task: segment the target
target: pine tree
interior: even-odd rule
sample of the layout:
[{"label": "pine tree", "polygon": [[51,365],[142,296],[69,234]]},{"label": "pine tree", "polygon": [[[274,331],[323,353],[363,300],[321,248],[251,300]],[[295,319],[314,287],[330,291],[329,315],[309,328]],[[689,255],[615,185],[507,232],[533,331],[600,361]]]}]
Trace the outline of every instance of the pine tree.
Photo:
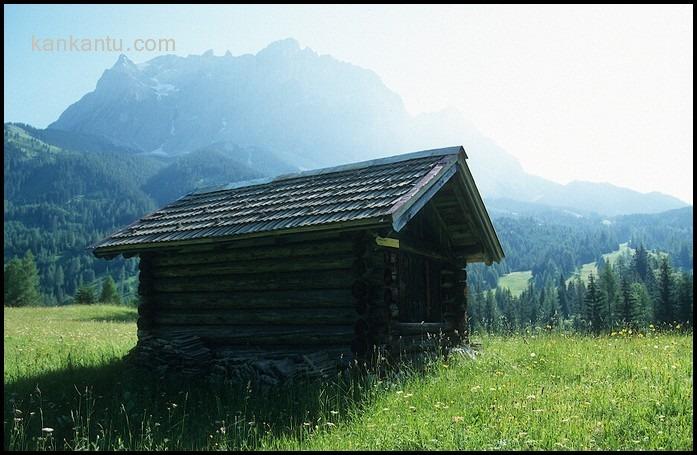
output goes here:
[{"label": "pine tree", "polygon": [[604,302],[600,291],[591,272],[589,276],[589,280],[584,301],[586,312],[586,321],[590,324],[591,330],[595,333],[599,333],[602,327],[602,319],[601,314]]},{"label": "pine tree", "polygon": [[576,312],[577,314],[577,309],[575,303],[576,289],[574,279],[570,279],[567,288],[567,300],[568,304],[569,318],[571,318]]},{"label": "pine tree", "polygon": [[13,307],[18,306],[24,306],[29,303],[24,297],[25,286],[22,282],[22,277],[23,273],[22,268],[22,259],[14,258],[7,263],[4,267],[4,305]]},{"label": "pine tree", "polygon": [[7,306],[18,306],[37,305],[41,303],[41,295],[39,289],[39,278],[33,254],[28,250],[22,259],[16,258],[12,259],[4,268],[4,304]]},{"label": "pine tree", "polygon": [[125,295],[126,293],[125,285],[126,275],[125,266],[122,266],[120,270],[119,277],[119,290],[121,295]]},{"label": "pine tree", "polygon": [[578,274],[576,278],[575,289],[575,305],[576,311],[579,316],[585,316],[585,300],[586,288],[585,284],[581,278]]},{"label": "pine tree", "polygon": [[476,284],[468,289],[467,307],[467,311],[470,322],[470,327],[479,329],[482,325],[482,297],[481,292]]},{"label": "pine tree", "polygon": [[530,283],[527,292],[527,296],[529,299],[529,314],[528,319],[533,327],[537,324],[539,316],[539,305],[537,297],[532,283]]},{"label": "pine tree", "polygon": [[621,300],[620,311],[620,316],[624,324],[628,324],[637,322],[638,317],[636,305],[636,298],[632,291],[630,283],[626,276],[623,276],[620,287]]},{"label": "pine tree", "polygon": [[678,290],[678,320],[682,322],[682,323],[691,324],[693,320],[693,275],[687,272],[683,272],[680,279],[680,284]]},{"label": "pine tree", "polygon": [[119,294],[117,293],[116,286],[114,281],[109,274],[105,280],[104,280],[101,293],[99,300],[102,303],[117,304],[121,304],[121,300]]},{"label": "pine tree", "polygon": [[497,326],[496,322],[497,318],[496,303],[495,305],[494,294],[490,288],[486,293],[483,315],[484,322],[487,332],[495,331]]},{"label": "pine tree", "polygon": [[75,296],[75,303],[80,304],[90,305],[95,303],[95,297],[92,289],[88,286],[81,286],[78,290]]},{"label": "pine tree", "polygon": [[655,305],[656,308],[655,313],[657,321],[663,323],[670,323],[675,321],[674,302],[675,289],[674,288],[674,281],[672,277],[672,271],[666,256],[664,256],[661,262],[659,270],[658,293]]},{"label": "pine tree", "polygon": [[55,284],[58,286],[63,286],[64,282],[64,271],[62,266],[58,265],[55,276]]},{"label": "pine tree", "polygon": [[509,332],[515,329],[516,325],[515,303],[510,290],[506,288],[497,287],[495,294],[495,299],[498,307],[501,311],[502,328]]},{"label": "pine tree", "polygon": [[693,261],[691,252],[687,245],[683,244],[677,256],[676,261],[679,267],[686,269],[691,269],[693,265]]},{"label": "pine tree", "polygon": [[645,284],[640,281],[631,284],[632,293],[636,299],[635,310],[632,316],[634,321],[640,324],[651,322],[655,320],[653,308],[653,304],[650,293]]},{"label": "pine tree", "polygon": [[570,315],[569,302],[568,303],[569,298],[567,289],[563,274],[561,273],[558,287],[557,292],[559,307],[560,312],[563,319],[568,319]]},{"label": "pine tree", "polygon": [[607,262],[600,276],[600,286],[604,302],[605,300],[605,307],[603,310],[605,317],[605,322],[607,327],[612,327],[614,323],[614,314],[617,303],[618,297],[617,283],[611,263]]},{"label": "pine tree", "polygon": [[641,281],[646,281],[649,271],[648,254],[642,243],[640,244],[635,253],[634,258],[634,269],[638,276]]},{"label": "pine tree", "polygon": [[541,324],[555,326],[559,324],[560,312],[558,302],[558,298],[556,294],[556,290],[551,283],[543,288],[540,294],[540,320]]}]

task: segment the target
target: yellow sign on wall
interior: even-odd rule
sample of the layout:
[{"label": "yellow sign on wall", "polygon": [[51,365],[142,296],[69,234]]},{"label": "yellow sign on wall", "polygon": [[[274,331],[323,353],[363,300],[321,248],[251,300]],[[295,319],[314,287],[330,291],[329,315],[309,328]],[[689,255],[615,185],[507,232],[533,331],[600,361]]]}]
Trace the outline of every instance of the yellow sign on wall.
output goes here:
[{"label": "yellow sign on wall", "polygon": [[400,245],[400,243],[398,239],[389,238],[385,238],[378,236],[376,238],[376,243],[377,245],[387,247],[399,249]]}]

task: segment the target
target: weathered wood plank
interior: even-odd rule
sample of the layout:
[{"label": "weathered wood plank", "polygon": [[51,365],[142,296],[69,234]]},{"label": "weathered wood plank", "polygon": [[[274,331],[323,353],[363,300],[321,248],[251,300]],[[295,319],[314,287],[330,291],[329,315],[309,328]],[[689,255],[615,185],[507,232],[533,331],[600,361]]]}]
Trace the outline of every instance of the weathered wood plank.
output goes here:
[{"label": "weathered wood plank", "polygon": [[327,289],[348,288],[352,283],[352,275],[349,270],[333,270],[331,271],[299,272],[289,272],[269,274],[260,274],[248,275],[242,274],[220,275],[211,280],[204,277],[199,279],[161,278],[154,280],[153,287],[156,292],[195,292],[218,291],[257,290],[289,290],[312,289]]},{"label": "weathered wood plank", "polygon": [[213,249],[225,242],[236,243],[240,248],[243,243],[248,241],[252,244],[257,244],[257,238],[259,243],[266,244],[266,240],[276,243],[280,243],[287,238],[304,235],[307,239],[333,237],[337,235],[345,235],[369,229],[379,229],[388,226],[388,221],[385,216],[376,217],[331,223],[297,227],[280,230],[274,233],[276,237],[271,237],[267,231],[236,235],[231,237],[227,236],[217,238],[211,237],[197,239],[177,240],[161,242],[132,244],[98,248],[93,252],[97,257],[107,256],[117,253],[126,255],[130,253],[148,253],[152,251],[161,251],[165,248],[183,248],[189,251],[195,246],[213,246]]},{"label": "weathered wood plank", "polygon": [[423,323],[401,322],[394,322],[391,324],[391,328],[397,335],[406,335],[426,333],[448,332],[453,330],[453,325],[445,322],[427,322]]},{"label": "weathered wood plank", "polygon": [[[438,248],[423,241],[417,241],[406,239],[400,239],[398,246],[393,249],[414,254],[443,262],[454,263],[455,259],[446,251],[439,250]],[[376,244],[380,248],[388,249],[393,247]]]},{"label": "weathered wood plank", "polygon": [[[262,347],[226,346],[219,346],[214,350],[222,357],[242,358],[247,357],[251,359],[262,357],[266,359],[280,359],[289,358],[287,356],[317,353],[320,348],[316,345],[298,345],[288,346],[266,345]],[[334,344],[324,343],[321,348],[321,352],[331,358],[350,358],[352,355],[349,346],[344,343]]]},{"label": "weathered wood plank", "polygon": [[191,327],[159,325],[153,328],[152,332],[154,336],[166,338],[174,336],[193,335],[201,338],[208,343],[215,345],[247,345],[252,346],[275,345],[303,345],[314,344],[321,345],[325,343],[340,343],[344,342],[348,345],[353,336],[353,329],[352,325],[344,326],[318,326],[314,325],[294,326],[269,326],[261,328],[256,326],[232,325],[204,326],[195,326]]},{"label": "weathered wood plank", "polygon": [[210,310],[206,311],[158,311],[153,317],[156,324],[189,326],[196,325],[280,325],[297,324],[310,325],[314,324],[337,325],[353,324],[358,317],[353,308],[341,309],[326,309],[322,310],[312,309],[297,309],[258,309],[243,311]]},{"label": "weathered wood plank", "polygon": [[347,254],[352,254],[353,245],[351,241],[334,239],[325,241],[320,241],[313,243],[300,243],[284,245],[268,245],[251,248],[241,248],[229,249],[221,248],[208,251],[188,251],[182,249],[172,253],[161,253],[153,258],[153,264],[157,267],[176,265],[187,265],[223,262],[246,261],[264,259],[297,258],[307,256],[327,256]]},{"label": "weathered wood plank", "polygon": [[353,266],[353,257],[345,255],[336,256],[330,254],[324,257],[296,257],[291,260],[281,258],[253,260],[234,262],[224,262],[163,266],[155,267],[153,273],[155,277],[184,277],[207,276],[231,274],[245,274],[279,272],[306,271],[315,271],[338,269],[347,269]]},{"label": "weathered wood plank", "polygon": [[292,291],[274,291],[270,290],[264,291],[212,292],[178,292],[174,293],[162,292],[153,296],[153,300],[158,309],[168,310],[189,309],[199,310],[273,308],[314,308],[318,309],[331,308],[352,308],[354,302],[349,288],[343,289],[306,290]]}]

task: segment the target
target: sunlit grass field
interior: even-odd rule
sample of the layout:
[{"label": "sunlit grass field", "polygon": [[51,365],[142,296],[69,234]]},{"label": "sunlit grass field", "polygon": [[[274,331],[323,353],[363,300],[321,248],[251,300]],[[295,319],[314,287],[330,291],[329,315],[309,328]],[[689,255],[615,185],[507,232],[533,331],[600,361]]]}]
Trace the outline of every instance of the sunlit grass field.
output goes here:
[{"label": "sunlit grass field", "polygon": [[[496,286],[509,289],[513,296],[520,296],[527,288],[532,277],[532,270],[528,270],[509,273],[500,277]],[[596,262],[591,262],[582,265],[577,272],[571,275],[566,281],[567,285],[579,276],[583,282],[588,282],[588,278],[591,273],[597,276],[598,272]],[[634,250],[628,246],[628,243],[622,243],[617,250],[610,253],[602,254],[603,258],[611,264],[614,264],[621,255],[627,252],[634,253]]]},{"label": "sunlit grass field", "polygon": [[483,345],[477,360],[455,357],[434,360],[423,371],[408,367],[384,377],[368,374],[346,381],[338,377],[322,382],[261,389],[254,385],[230,385],[166,377],[129,368],[120,359],[135,343],[135,310],[121,306],[5,309],[4,322],[4,449],[322,449],[561,449],[693,449],[692,333],[621,332],[611,336],[592,337],[540,331],[509,337],[475,336]]},{"label": "sunlit grass field", "polygon": [[79,306],[73,306],[38,308],[4,308],[4,384],[55,371],[60,371],[73,366],[96,367],[122,357],[136,342],[136,328],[137,312],[133,307],[105,305]]},{"label": "sunlit grass field", "polygon": [[498,282],[498,286],[509,289],[512,295],[518,297],[528,288],[529,282],[532,277],[532,271],[526,271],[512,272],[499,278]]}]

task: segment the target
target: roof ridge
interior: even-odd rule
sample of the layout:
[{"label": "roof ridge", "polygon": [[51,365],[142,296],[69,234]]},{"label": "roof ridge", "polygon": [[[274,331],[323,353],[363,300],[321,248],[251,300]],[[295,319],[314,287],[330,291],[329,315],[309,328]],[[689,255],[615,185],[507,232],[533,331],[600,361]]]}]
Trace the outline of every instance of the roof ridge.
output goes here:
[{"label": "roof ridge", "polygon": [[467,156],[462,145],[442,148],[424,150],[369,160],[323,168],[301,171],[292,173],[282,174],[275,177],[268,177],[235,182],[227,184],[210,186],[194,190],[185,196],[197,195],[220,191],[249,187],[304,177],[356,170],[370,167],[435,156],[442,156],[455,155],[461,151]]}]

